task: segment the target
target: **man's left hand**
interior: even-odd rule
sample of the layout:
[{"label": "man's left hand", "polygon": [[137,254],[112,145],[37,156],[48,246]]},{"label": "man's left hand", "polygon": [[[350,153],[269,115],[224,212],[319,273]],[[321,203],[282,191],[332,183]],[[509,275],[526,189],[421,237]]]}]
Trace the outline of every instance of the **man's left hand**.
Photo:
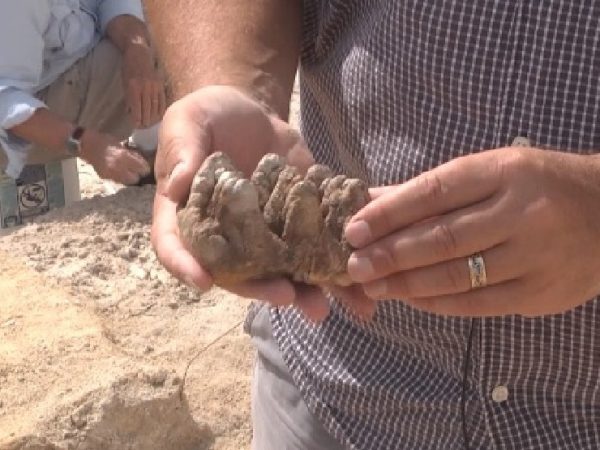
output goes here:
[{"label": "man's left hand", "polygon": [[[374,199],[354,216],[346,229],[347,240],[358,249],[349,259],[348,268],[352,280],[362,284],[365,294],[374,299],[399,299],[421,310],[451,316],[491,316],[513,314],[532,316],[560,313],[580,305],[600,293],[600,160],[598,156],[583,156],[535,149],[511,147],[479,153],[455,159],[401,185],[373,190]],[[477,252],[484,258],[487,275],[487,286],[473,289],[467,259]]]},{"label": "man's left hand", "polygon": [[135,128],[145,128],[153,125],[161,120],[166,108],[165,87],[163,78],[158,71],[152,49],[145,42],[129,43],[123,55],[123,68],[122,73],[124,86],[126,91],[126,100],[133,124]]}]

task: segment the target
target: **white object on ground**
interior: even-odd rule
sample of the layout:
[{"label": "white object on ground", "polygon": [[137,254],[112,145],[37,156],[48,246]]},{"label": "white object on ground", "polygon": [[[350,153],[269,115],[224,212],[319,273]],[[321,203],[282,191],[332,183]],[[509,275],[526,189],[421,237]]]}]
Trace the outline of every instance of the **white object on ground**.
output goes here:
[{"label": "white object on ground", "polygon": [[158,145],[158,134],[161,123],[161,121],[149,127],[141,129],[134,129],[131,136],[129,138],[129,144],[139,149],[146,151],[155,151]]}]

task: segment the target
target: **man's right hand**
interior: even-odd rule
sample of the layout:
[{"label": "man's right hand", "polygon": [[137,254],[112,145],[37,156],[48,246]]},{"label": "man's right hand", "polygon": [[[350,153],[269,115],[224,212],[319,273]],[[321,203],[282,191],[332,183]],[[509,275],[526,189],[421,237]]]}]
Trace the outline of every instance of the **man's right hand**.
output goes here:
[{"label": "man's right hand", "polygon": [[[162,123],[155,169],[157,184],[152,231],[152,241],[160,261],[175,276],[189,285],[205,290],[211,287],[213,283],[211,276],[188,251],[179,237],[176,212],[187,200],[194,175],[208,154],[219,151],[226,153],[240,170],[249,176],[265,153],[276,153],[286,157],[289,163],[305,171],[314,161],[299,134],[284,121],[269,112],[255,100],[235,88],[223,86],[210,86],[192,93],[175,103],[167,110]],[[296,304],[308,317],[317,320],[324,318],[328,313],[328,303],[321,290],[315,287],[294,285],[288,279],[246,282],[230,288],[231,291],[246,297],[259,299],[277,306]]]},{"label": "man's right hand", "polygon": [[130,150],[125,147],[115,138],[110,135],[91,130],[86,130],[82,139],[81,158],[90,163],[101,178],[110,179],[119,183],[127,185],[131,185],[135,184],[144,176],[150,173],[150,167],[144,158],[137,153]]}]

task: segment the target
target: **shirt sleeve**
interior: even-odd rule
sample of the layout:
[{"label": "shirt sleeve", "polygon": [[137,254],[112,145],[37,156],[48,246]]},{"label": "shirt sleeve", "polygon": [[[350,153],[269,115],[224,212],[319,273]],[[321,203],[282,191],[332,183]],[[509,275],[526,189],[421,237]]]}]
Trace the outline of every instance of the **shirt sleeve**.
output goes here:
[{"label": "shirt sleeve", "polygon": [[37,109],[46,106],[43,102],[27,92],[14,88],[4,88],[0,86],[0,128],[6,130],[22,123],[29,119]]},{"label": "shirt sleeve", "polygon": [[47,107],[44,103],[27,92],[16,88],[8,87],[0,87],[0,151],[4,150],[8,159],[8,165],[5,171],[8,175],[14,178],[18,177],[26,161],[27,155],[31,147],[30,143],[18,137],[9,131],[13,127],[27,121],[34,113],[37,109]]},{"label": "shirt sleeve", "polygon": [[101,31],[104,35],[108,23],[114,18],[120,15],[131,15],[138,18],[143,21],[144,19],[143,10],[141,0],[98,0],[98,16],[100,21]]},{"label": "shirt sleeve", "polygon": [[17,1],[0,1],[0,88],[13,87],[31,91],[39,84],[43,68],[43,59],[45,43],[44,38],[44,32],[48,25],[50,18],[50,11],[47,1],[31,0],[21,0]]},{"label": "shirt sleeve", "polygon": [[0,1],[0,61],[0,144],[6,152],[9,159],[9,170],[13,176],[20,170],[21,156],[30,145],[26,142],[9,133],[9,129],[28,120],[38,108],[46,105],[32,95],[33,89],[39,84],[43,68],[43,55],[45,43],[43,34],[50,20],[50,11],[48,1],[33,0],[21,0],[17,1]]}]

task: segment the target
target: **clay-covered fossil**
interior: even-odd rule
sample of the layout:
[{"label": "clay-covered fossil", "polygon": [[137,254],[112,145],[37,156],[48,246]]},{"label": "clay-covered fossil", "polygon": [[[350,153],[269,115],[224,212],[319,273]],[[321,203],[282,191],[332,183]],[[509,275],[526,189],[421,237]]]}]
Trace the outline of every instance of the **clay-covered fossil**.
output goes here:
[{"label": "clay-covered fossil", "polygon": [[247,280],[284,276],[296,281],[319,285],[349,285],[350,281],[346,273],[347,261],[353,249],[343,238],[343,230],[349,218],[369,201],[367,186],[363,181],[334,174],[324,165],[313,165],[304,176],[293,166],[286,165],[284,158],[274,154],[264,155],[249,180],[237,169],[224,153],[214,153],[206,159],[194,178],[187,205],[177,213],[181,236],[192,253],[211,274],[218,285],[227,286]]}]

